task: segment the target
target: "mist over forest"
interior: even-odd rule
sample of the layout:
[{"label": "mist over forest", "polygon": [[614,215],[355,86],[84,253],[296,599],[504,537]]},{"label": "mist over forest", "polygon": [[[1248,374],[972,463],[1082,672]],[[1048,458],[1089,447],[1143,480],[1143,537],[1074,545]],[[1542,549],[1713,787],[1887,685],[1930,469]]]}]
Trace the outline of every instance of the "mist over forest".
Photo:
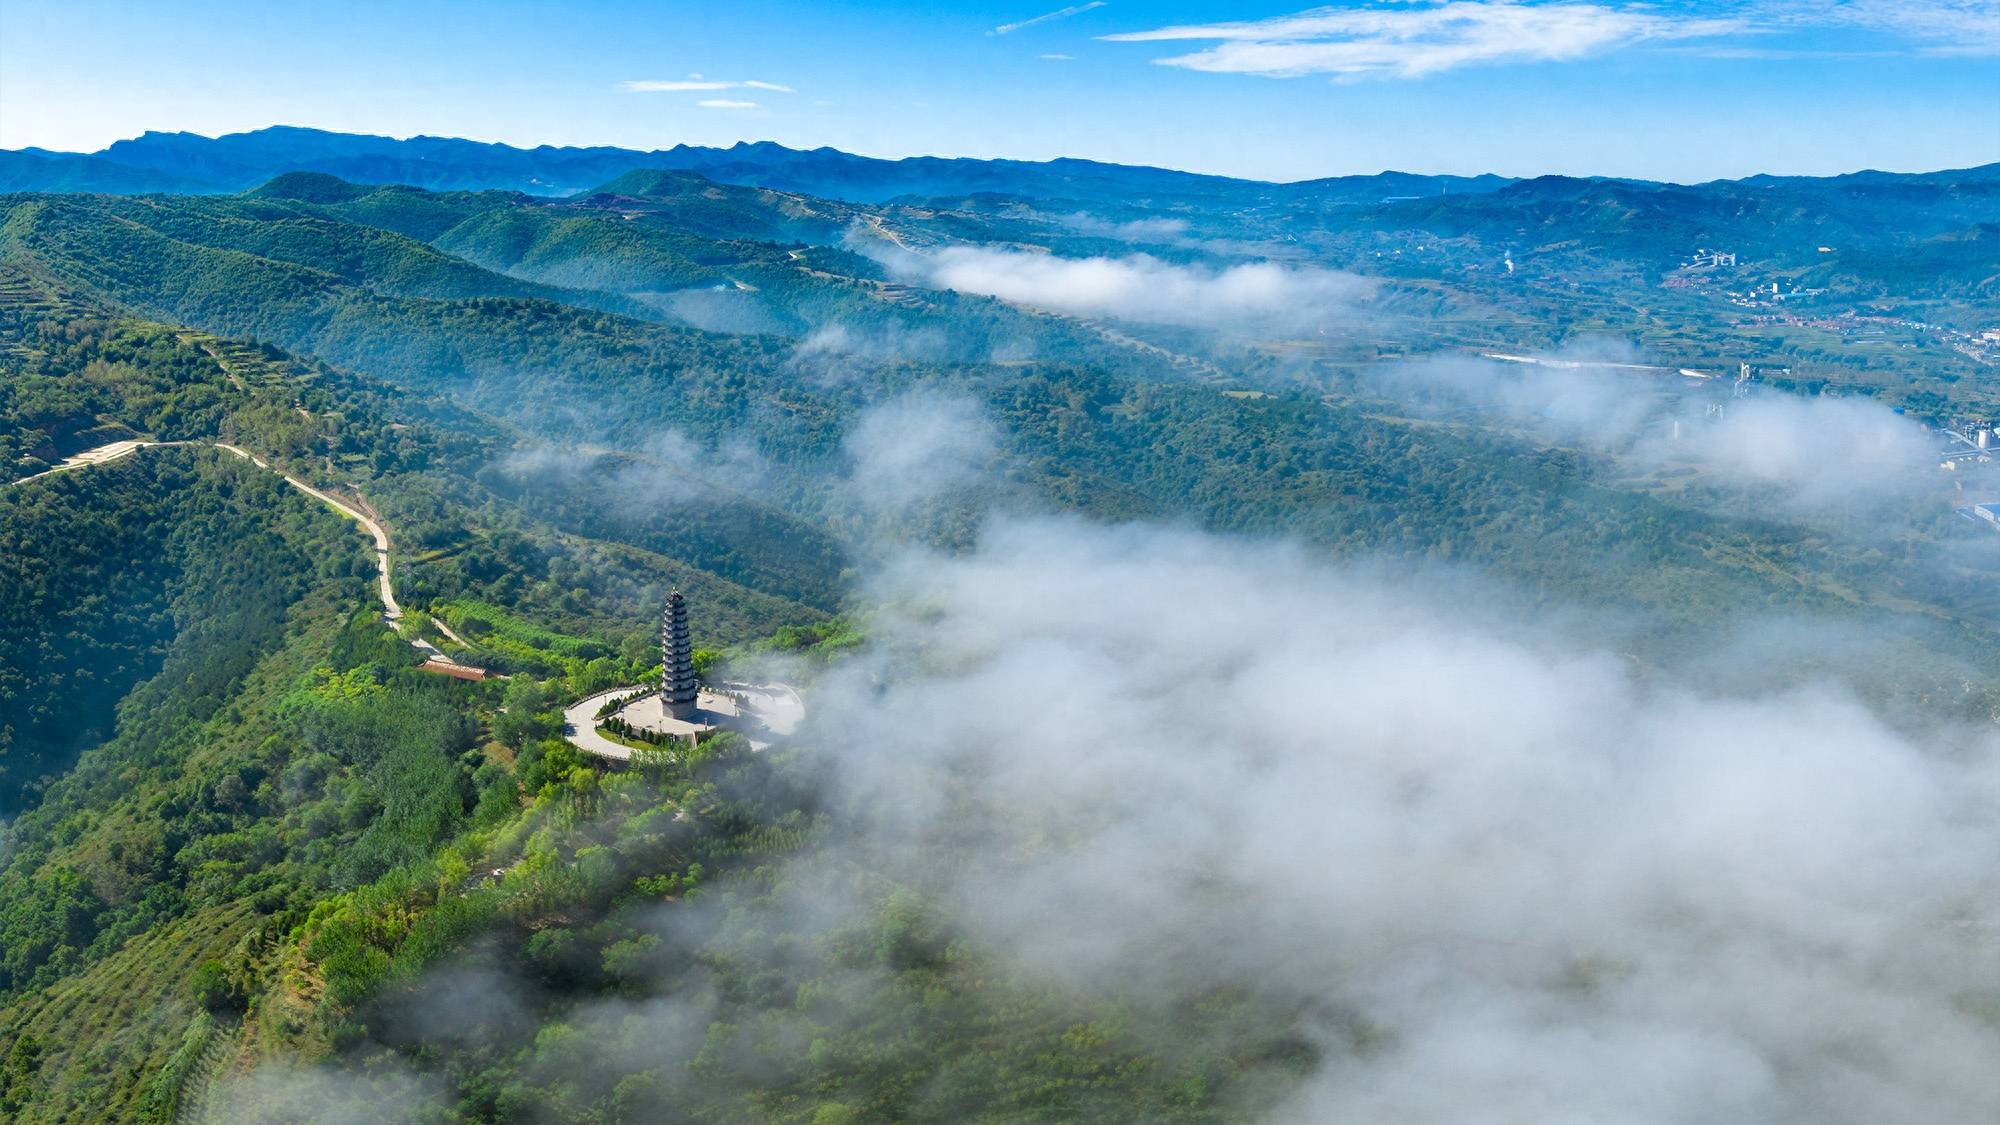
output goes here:
[{"label": "mist over forest", "polygon": [[0,990],[0,1117],[25,1121],[1206,1121],[1926,1123],[2000,1118],[2000,648],[1996,169],[1711,181],[1384,175],[1281,185],[1084,162],[875,161],[822,149],[539,150],[277,130],[212,139],[152,134],[93,156],[18,153],[0,203]]}]

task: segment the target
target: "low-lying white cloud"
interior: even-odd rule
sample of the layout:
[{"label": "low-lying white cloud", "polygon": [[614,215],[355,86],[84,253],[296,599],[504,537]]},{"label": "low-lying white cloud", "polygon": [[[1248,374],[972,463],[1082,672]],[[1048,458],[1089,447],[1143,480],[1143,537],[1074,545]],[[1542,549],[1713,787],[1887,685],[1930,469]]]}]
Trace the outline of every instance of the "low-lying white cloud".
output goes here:
[{"label": "low-lying white cloud", "polygon": [[[667,429],[654,434],[631,453],[541,445],[516,448],[494,464],[493,470],[523,489],[590,487],[605,497],[611,507],[633,517],[686,505],[712,505],[726,500],[736,502],[767,487],[773,475],[772,467],[751,441],[739,437],[712,443],[700,441],[678,430]],[[715,482],[728,481],[726,490]]]},{"label": "low-lying white cloud", "polygon": [[848,491],[871,511],[892,514],[948,494],[979,479],[999,450],[997,430],[979,405],[967,397],[922,390],[905,393],[864,411],[844,441],[851,467]]},{"label": "low-lying white cloud", "polygon": [[1416,78],[1471,65],[1574,60],[1646,42],[1708,38],[1744,29],[1742,21],[1732,18],[1703,18],[1646,5],[1613,6],[1593,3],[1524,3],[1513,0],[1451,0],[1441,3],[1412,3],[1350,8],[1327,7],[1262,20],[1174,26],[1103,36],[1118,42],[1213,41],[1216,45],[1193,53],[1156,60],[1159,64],[1203,71],[1289,77],[1326,73],[1347,78],[1370,77]]},{"label": "low-lying white cloud", "polygon": [[[1157,529],[1027,520],[993,525],[979,550],[952,558],[912,551],[884,571],[870,599],[890,607],[871,626],[871,654],[822,684],[812,723],[873,860],[934,889],[969,934],[1057,977],[1159,998],[1228,987],[1293,998],[1324,1060],[1285,1107],[1285,1120],[1710,1123],[1721,1120],[1865,1125],[2000,1119],[2000,1032],[1989,999],[1999,987],[1991,857],[2000,846],[2000,744],[1990,729],[1899,734],[1837,687],[1732,697],[1639,678],[1616,656],[1544,633],[1492,595],[1338,569],[1297,548]],[[925,864],[942,847],[948,872]]]},{"label": "low-lying white cloud", "polygon": [[1731,403],[1722,418],[1708,424],[1683,427],[1678,451],[1655,443],[1650,452],[1661,456],[1676,452],[1705,462],[1742,485],[1783,487],[1797,503],[1830,508],[1855,499],[1908,491],[1936,481],[1938,441],[1886,407],[1869,400],[1809,398],[1775,394]]},{"label": "low-lying white cloud", "polygon": [[1235,327],[1300,331],[1352,309],[1372,294],[1375,284],[1357,275],[1319,268],[1259,262],[1222,266],[1171,263],[1144,253],[1118,257],[1065,258],[1042,253],[990,247],[952,246],[927,254],[896,254],[886,259],[897,272],[932,285],[1076,315],[1112,317],[1136,322],[1218,328]]},{"label": "low-lying white cloud", "polygon": [[446,1105],[442,1083],[400,1066],[387,1066],[363,1078],[329,1070],[268,1063],[244,1074],[229,1073],[208,1089],[203,1104],[195,1107],[189,1118],[210,1125],[275,1125],[304,1122],[314,1125],[379,1125],[383,1122],[415,1120],[422,1110]]},{"label": "low-lying white cloud", "polygon": [[1699,468],[1705,484],[1755,494],[1793,509],[1832,512],[1879,500],[1918,501],[1925,493],[1939,491],[1936,468],[1940,440],[1912,420],[1869,398],[1804,397],[1772,391],[1734,399],[1719,386],[1682,388],[1682,378],[1664,367],[1638,374],[1630,367],[1642,359],[1629,349],[1610,344],[1583,344],[1548,358],[1557,365],[1493,362],[1461,356],[1435,357],[1373,373],[1366,388],[1424,410],[1468,409],[1514,419],[1560,441],[1619,456],[1644,468]]},{"label": "low-lying white cloud", "polygon": [[1187,220],[1172,218],[1150,218],[1121,221],[1106,220],[1085,212],[1075,212],[1064,218],[1065,224],[1084,234],[1133,242],[1179,243],[1186,239],[1189,226]]},{"label": "low-lying white cloud", "polygon": [[841,361],[859,361],[865,365],[892,361],[941,362],[951,355],[948,338],[942,328],[932,325],[910,326],[898,321],[867,325],[836,321],[818,326],[795,347],[793,362],[818,370],[830,382],[839,382],[854,371]]}]

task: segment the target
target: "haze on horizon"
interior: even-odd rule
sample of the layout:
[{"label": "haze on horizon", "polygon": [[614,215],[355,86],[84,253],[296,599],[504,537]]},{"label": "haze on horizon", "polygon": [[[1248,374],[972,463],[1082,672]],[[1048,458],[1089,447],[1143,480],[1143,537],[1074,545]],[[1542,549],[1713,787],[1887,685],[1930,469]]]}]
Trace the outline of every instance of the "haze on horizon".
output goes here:
[{"label": "haze on horizon", "polygon": [[[2000,163],[1995,0],[1368,0],[1306,10],[1307,0],[1009,0],[976,6],[422,3],[340,9],[0,0],[0,143],[73,151],[160,129],[98,157],[0,150],[0,1122],[502,1125],[1142,1122],[1927,1125],[2000,1115]],[[1124,167],[856,160],[845,153],[1097,158]],[[1406,170],[1284,187],[1158,172],[1161,165],[1277,181]],[[500,152],[470,140],[621,148]]]},{"label": "haze on horizon", "polygon": [[599,0],[554,11],[518,2],[348,6],[336,14],[272,12],[242,0],[166,5],[0,1],[0,147],[89,152],[150,129],[216,135],[288,123],[345,132],[453,136],[525,146],[602,144],[644,149],[763,140],[885,157],[932,155],[1041,160],[1067,156],[1280,181],[1377,172],[1607,175],[1689,182],[1761,173],[1823,175],[1873,168],[1914,172],[2000,160],[2000,123],[1975,107],[2000,103],[2000,15],[1978,0],[1791,0],[1778,4],[1486,0],[1310,7],[1306,2],[995,3],[808,8],[757,0],[725,8]]}]

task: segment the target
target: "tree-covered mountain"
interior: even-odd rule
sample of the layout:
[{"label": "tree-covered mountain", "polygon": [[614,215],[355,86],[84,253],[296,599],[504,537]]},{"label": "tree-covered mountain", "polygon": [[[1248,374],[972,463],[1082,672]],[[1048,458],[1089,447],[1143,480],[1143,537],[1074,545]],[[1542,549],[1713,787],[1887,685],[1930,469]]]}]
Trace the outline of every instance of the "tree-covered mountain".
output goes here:
[{"label": "tree-covered mountain", "polygon": [[207,190],[207,183],[199,178],[185,179],[175,175],[131,166],[96,157],[26,149],[22,150],[0,150],[0,191],[76,191],[130,194]]},{"label": "tree-covered mountain", "polygon": [[[97,154],[46,154],[15,172],[14,190],[58,187],[70,190],[120,190],[119,186],[151,181],[160,190],[242,191],[285,171],[319,171],[359,182],[400,183],[441,190],[501,188],[543,195],[566,195],[598,185],[635,170],[666,169],[699,173],[712,180],[868,202],[901,196],[992,190],[1026,190],[1045,196],[1229,194],[1262,191],[1262,185],[1213,177],[1076,160],[1033,162],[927,158],[885,160],[856,156],[825,148],[802,152],[767,142],[739,144],[723,150],[683,145],[650,152],[605,147],[528,149],[441,137],[394,138],[333,133],[296,127],[276,127],[216,138],[153,132],[114,144]],[[63,184],[31,182],[35,176],[65,177]]]},{"label": "tree-covered mountain", "polygon": [[[1268,1112],[1309,1078],[1394,1048],[1377,1024],[1233,963],[1190,990],[1140,976],[1074,980],[966,919],[1001,893],[951,884],[992,857],[969,812],[997,802],[1005,860],[1040,864],[1178,781],[1190,729],[1164,720],[1141,771],[1078,806],[1043,804],[1039,788],[1104,770],[1098,726],[1044,727],[1040,698],[978,699],[990,638],[950,633],[955,598],[982,604],[1011,636],[1047,589],[1080,581],[1102,603],[1191,541],[1210,553],[1166,584],[1191,652],[1241,598],[1231,555],[1389,575],[1479,575],[1440,618],[1478,618],[1499,589],[1521,634],[1577,629],[1595,647],[1546,673],[1612,698],[1808,690],[1831,684],[1875,710],[1882,731],[2000,721],[2000,556],[1965,508],[1993,484],[1987,462],[1937,470],[1939,432],[2000,403],[1990,364],[1915,327],[1884,340],[1842,327],[1990,308],[1994,177],[1984,172],[1674,186],[1599,180],[1375,177],[1281,187],[1079,162],[880,161],[764,146],[642,154],[268,131],[217,140],[149,134],[60,174],[133,176],[109,191],[0,195],[0,816],[0,1116],[23,1121],[368,1118],[486,1121],[1241,1120]],[[755,751],[730,737],[612,771],[563,738],[561,708],[656,672],[659,617],[670,587],[694,604],[704,667],[774,668],[809,691],[822,678],[863,712],[919,679],[943,693],[908,739],[981,743],[1048,769],[958,773],[957,744],[914,762],[835,756],[814,737]],[[1267,655],[1217,642],[1139,708],[1240,726],[1264,691],[1317,700],[1325,686],[1277,665],[1208,693]],[[986,542],[1027,516],[1106,535],[1104,552],[1076,559],[1030,540],[1009,584],[897,586],[913,567],[993,566]],[[1496,721],[1450,645],[1423,683],[1381,685],[1456,717],[1470,746]],[[1785,306],[1729,304],[1726,269],[1765,270],[1852,307],[1773,327]],[[404,616],[385,623],[366,538],[281,473],[380,517]],[[1132,913],[1190,902],[1226,915],[1240,865],[1222,848]],[[1045,636],[1024,656],[1051,699],[1099,670],[1050,660]],[[1614,988],[1622,968],[1571,951],[1560,995]],[[1310,317],[1213,316],[1268,291],[1307,294]],[[918,654],[869,648],[887,617],[942,634]],[[43,475],[67,457],[115,441],[162,441],[110,464]],[[1394,808],[1420,808],[1429,787],[1384,754]],[[423,668],[414,641],[497,675],[470,681]],[[1439,879],[1473,869],[1485,839],[1425,859]],[[1684,268],[1686,244],[1738,252],[1742,267]],[[1036,903],[1065,889],[1060,863],[1022,876]],[[128,195],[149,176],[213,192]],[[1887,491],[1854,467],[1888,448]],[[1286,732],[1249,746],[1254,779]],[[857,758],[878,788],[833,783]],[[979,283],[1007,269],[1043,290]],[[1821,638],[1867,635],[1863,654]],[[1135,644],[1099,664],[1149,660]]]},{"label": "tree-covered mountain", "polygon": [[[422,395],[447,396],[540,440],[643,455],[666,432],[706,450],[747,449],[771,503],[840,537],[855,525],[823,485],[849,458],[856,424],[871,403],[916,392],[972,395],[1001,421],[1009,474],[1036,494],[1109,516],[1191,516],[1220,527],[1488,559],[1542,581],[1571,558],[1582,564],[1565,581],[1634,591],[1647,560],[1612,578],[1583,550],[1546,555],[1547,535],[1616,536],[1615,527],[1654,518],[1753,542],[1760,530],[1716,523],[1665,498],[1605,493],[1539,521],[1521,495],[1571,495],[1589,468],[1559,459],[1524,460],[1511,440],[1494,434],[1441,434],[1380,417],[1369,404],[1332,395],[1317,375],[1271,397],[1231,397],[1226,384],[1191,382],[1162,349],[1133,346],[1079,318],[1053,317],[1001,301],[840,273],[840,259],[756,238],[794,202],[749,188],[690,192],[684,179],[637,211],[638,195],[610,191],[563,204],[503,193],[425,193],[292,178],[245,197],[12,196],[0,228],[11,255],[40,274],[166,320],[225,335],[254,337]],[[769,568],[768,591],[828,607],[837,548],[805,546],[819,578]],[[699,564],[756,566],[751,553],[712,541],[723,524],[690,520],[676,549]],[[1569,223],[1594,221],[1602,189],[1582,186],[1545,205]],[[541,485],[551,511],[607,513],[602,502],[555,501],[576,478],[550,471]],[[836,326],[852,336],[830,378],[815,333]],[[680,306],[661,295],[741,301],[738,324],[711,306]],[[1706,572],[1716,563],[1692,538],[1668,549]],[[1450,513],[1468,501],[1504,517],[1469,527]],[[811,542],[770,523],[730,534]],[[615,458],[593,460],[588,472],[630,476]],[[884,223],[921,225],[921,216],[869,211]],[[1666,609],[1680,600],[1663,588],[1644,597]],[[841,205],[806,200],[804,210],[838,215]],[[713,228],[735,223],[744,233],[720,240]],[[435,232],[427,242],[387,228]]]},{"label": "tree-covered mountain", "polygon": [[[1987,299],[1973,311],[1947,298],[1981,294],[1978,263],[1947,264],[1953,280],[1945,292],[1884,282],[1910,254],[1949,254],[1993,215],[1995,166],[1915,174],[1867,172],[1825,178],[1760,176],[1690,185],[1569,177],[1420,176],[1394,172],[1278,185],[1082,161],[877,160],[829,150],[798,151],[763,142],[719,149],[524,149],[435,137],[396,139],[281,127],[210,139],[187,134],[148,134],[88,156],[27,152],[10,154],[3,186],[19,190],[234,193],[304,170],[359,184],[406,185],[370,196],[371,223],[429,242],[442,233],[439,199],[494,190],[575,200],[602,210],[661,208],[647,193],[667,192],[686,232],[719,241],[832,244],[890,214],[908,238],[1017,243],[1075,256],[1143,251],[1171,259],[1201,259],[1219,252],[1450,282],[1518,307],[1523,286],[1588,286],[1608,289],[1604,324],[1644,325],[1663,285],[1702,250],[1734,254],[1735,268],[1698,277],[1711,301],[1677,316],[1707,321],[1723,311],[1720,294],[1778,282],[1794,302],[1876,301],[1906,318],[1974,332],[1998,312]],[[652,277],[675,291],[758,281],[704,269],[686,245],[648,246],[634,263],[600,262],[590,244],[601,232],[530,232],[507,207],[456,243],[470,260],[561,286],[621,288]],[[726,298],[654,294],[641,302],[670,303],[703,325],[733,330],[757,324]],[[299,189],[281,183],[266,191],[275,198]],[[1533,307],[1524,318],[1546,322],[1549,310]],[[408,184],[442,193],[419,197]],[[332,197],[303,200],[338,207]]]},{"label": "tree-covered mountain", "polygon": [[[387,138],[282,126],[213,138],[190,134],[150,132],[91,154],[34,153],[39,163],[20,162],[0,183],[1,190],[237,192],[287,171],[316,171],[363,183],[400,183],[439,190],[507,189],[541,195],[566,195],[601,185],[634,171],[667,170],[695,173],[713,181],[871,203],[901,197],[1003,192],[1049,199],[1098,200],[1148,198],[1226,202],[1270,197],[1270,184],[1076,159],[1041,162],[922,157],[886,161],[828,149],[796,150],[769,142],[743,143],[722,149],[683,145],[650,152],[606,147],[529,149],[440,137]],[[1499,177],[1424,176],[1387,173],[1311,181],[1288,187],[1296,194],[1367,202],[1389,196],[1490,190],[1508,181]]]},{"label": "tree-covered mountain", "polygon": [[[1477,196],[1515,183],[1508,177],[1427,175],[1398,172],[1325,178],[1280,185],[1075,159],[1041,162],[922,157],[886,161],[828,149],[796,150],[768,142],[744,142],[722,150],[685,145],[650,152],[606,147],[529,149],[442,137],[390,138],[282,126],[213,138],[184,133],[147,133],[92,154],[11,152],[0,190],[237,192],[287,172],[314,171],[361,183],[400,183],[437,190],[502,189],[556,197],[596,188],[632,172],[664,170],[697,174],[712,181],[864,203],[882,203],[899,198],[998,194],[1049,201],[1159,209],[1356,206],[1417,197]],[[1867,171],[1826,178],[1758,176],[1691,186],[1698,191],[1808,191],[1829,193],[1921,189],[1933,183],[1996,179],[1995,165],[1952,172],[1908,174]],[[1637,189],[1676,186],[1618,180]]]}]

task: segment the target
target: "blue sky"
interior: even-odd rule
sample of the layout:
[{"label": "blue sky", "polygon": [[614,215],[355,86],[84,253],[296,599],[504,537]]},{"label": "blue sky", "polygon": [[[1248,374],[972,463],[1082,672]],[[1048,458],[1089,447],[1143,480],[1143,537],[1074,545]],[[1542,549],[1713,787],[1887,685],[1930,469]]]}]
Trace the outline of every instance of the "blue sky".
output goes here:
[{"label": "blue sky", "polygon": [[1021,0],[991,3],[570,2],[282,4],[0,0],[0,146],[89,150],[151,128],[214,134],[280,123],[405,136],[422,132],[525,144],[613,144],[646,148],[765,139],[879,155],[1080,156],[1275,179],[1382,171],[1614,174],[1686,181],[1767,171],[1818,175],[1867,167],[1914,170],[2000,161],[2000,0],[1764,0],[1758,3],[1466,0],[1342,4]]}]

